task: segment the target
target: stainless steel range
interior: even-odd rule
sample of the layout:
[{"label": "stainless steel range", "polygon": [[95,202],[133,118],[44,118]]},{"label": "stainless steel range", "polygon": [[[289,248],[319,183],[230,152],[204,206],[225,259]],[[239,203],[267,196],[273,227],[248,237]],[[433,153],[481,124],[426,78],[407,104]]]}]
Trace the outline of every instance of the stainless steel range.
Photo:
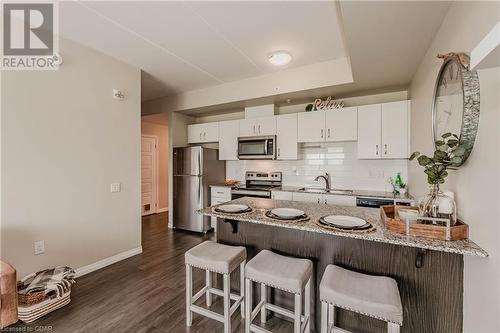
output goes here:
[{"label": "stainless steel range", "polygon": [[282,183],[282,172],[268,172],[250,171],[246,171],[246,180],[245,184],[238,187],[232,189],[231,194],[233,200],[239,198],[247,196],[248,197],[252,197],[271,198],[271,190],[281,187]]}]

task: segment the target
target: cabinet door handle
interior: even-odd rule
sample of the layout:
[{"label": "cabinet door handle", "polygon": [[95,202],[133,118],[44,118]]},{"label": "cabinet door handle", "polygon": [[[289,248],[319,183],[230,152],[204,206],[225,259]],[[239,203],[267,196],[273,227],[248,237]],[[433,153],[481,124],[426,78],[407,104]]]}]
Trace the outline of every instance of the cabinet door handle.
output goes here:
[{"label": "cabinet door handle", "polygon": [[327,199],[325,199],[324,203],[327,204]]},{"label": "cabinet door handle", "polygon": [[330,138],[330,127],[328,130],[328,138]]},{"label": "cabinet door handle", "polygon": [[280,148],[278,148],[278,158],[280,155]]},{"label": "cabinet door handle", "polygon": [[320,198],[318,198],[317,201],[318,205],[320,202]]},{"label": "cabinet door handle", "polygon": [[258,128],[258,132],[260,135],[261,131],[261,126],[259,123]]},{"label": "cabinet door handle", "polygon": [[321,138],[324,138],[324,131],[325,130],[321,129]]},{"label": "cabinet door handle", "polygon": [[376,154],[378,157],[379,153],[379,146],[377,143],[376,148]]},{"label": "cabinet door handle", "polygon": [[387,155],[387,144],[384,144],[384,154]]},{"label": "cabinet door handle", "polygon": [[256,127],[257,126],[253,125],[253,133],[256,134]]}]

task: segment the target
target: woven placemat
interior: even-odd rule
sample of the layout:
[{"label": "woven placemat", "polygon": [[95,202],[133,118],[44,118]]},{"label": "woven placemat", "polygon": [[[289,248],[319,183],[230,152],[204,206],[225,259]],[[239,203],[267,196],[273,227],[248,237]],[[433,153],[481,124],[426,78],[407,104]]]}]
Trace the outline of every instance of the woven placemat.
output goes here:
[{"label": "woven placemat", "polygon": [[269,210],[263,212],[263,217],[267,220],[276,222],[291,223],[296,223],[305,222],[310,220],[310,217],[306,215],[306,216],[300,219],[276,219],[268,216],[265,214],[271,210]]},{"label": "woven placemat", "polygon": [[330,230],[342,232],[351,233],[367,233],[372,232],[376,230],[376,227],[372,224],[370,222],[366,222],[371,225],[370,226],[369,228],[359,230],[353,229],[346,230],[346,229],[337,228],[332,226],[328,226],[323,224],[318,220],[316,220],[315,223],[318,226],[325,229]]},{"label": "woven placemat", "polygon": [[249,214],[255,212],[255,209],[251,207],[249,207],[246,211],[233,213],[229,212],[217,211],[216,209],[219,207],[212,207],[211,210],[213,213],[220,214],[225,214],[234,216],[243,215]]}]

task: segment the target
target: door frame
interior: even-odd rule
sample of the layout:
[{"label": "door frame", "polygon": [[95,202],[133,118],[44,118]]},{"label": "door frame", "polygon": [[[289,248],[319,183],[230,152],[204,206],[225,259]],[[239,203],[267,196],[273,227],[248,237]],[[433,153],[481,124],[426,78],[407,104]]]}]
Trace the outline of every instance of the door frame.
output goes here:
[{"label": "door frame", "polygon": [[[154,158],[153,166],[155,170],[153,171],[154,177],[154,189],[153,189],[156,193],[156,202],[154,207],[149,214],[142,214],[142,203],[141,206],[141,216],[144,216],[158,213],[159,205],[159,155],[158,151],[159,141],[159,137],[155,135],[141,134],[141,140],[143,138],[154,139],[155,143],[154,154],[153,152]],[[141,202],[142,200],[142,174],[141,176]],[[141,160],[142,158],[142,148],[141,150]],[[142,147],[142,142],[141,145]]]}]

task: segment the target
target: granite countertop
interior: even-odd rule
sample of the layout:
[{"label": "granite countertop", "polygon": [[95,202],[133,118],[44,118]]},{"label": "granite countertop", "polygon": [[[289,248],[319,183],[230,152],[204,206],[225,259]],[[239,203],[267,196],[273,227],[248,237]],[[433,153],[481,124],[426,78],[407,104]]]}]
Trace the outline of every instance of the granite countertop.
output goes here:
[{"label": "granite countertop", "polygon": [[[404,195],[396,194],[391,192],[379,191],[357,190],[352,190],[352,193],[324,193],[324,194],[353,196],[362,197],[384,198],[400,200],[401,201],[412,201],[414,198],[410,195],[408,193]],[[298,191],[305,186],[283,186],[275,189],[276,190],[287,192],[295,192],[306,193],[308,192]]]},{"label": "granite countertop", "polygon": [[[346,237],[399,245],[452,253],[485,257],[489,254],[471,240],[445,241],[403,235],[387,230],[381,220],[379,210],[374,208],[355,207],[345,206],[336,206],[313,203],[276,200],[245,197],[231,201],[231,203],[245,204],[256,209],[253,212],[239,215],[218,213],[212,211],[212,206],[198,211],[197,213],[209,216],[246,222],[270,225],[274,226],[333,235],[342,237]],[[371,223],[376,227],[375,231],[362,233],[338,231],[322,228],[315,223],[319,218],[327,215],[344,215],[358,217]],[[278,207],[284,207],[302,209],[311,219],[305,222],[283,222],[270,219],[264,216],[265,211]]]}]

